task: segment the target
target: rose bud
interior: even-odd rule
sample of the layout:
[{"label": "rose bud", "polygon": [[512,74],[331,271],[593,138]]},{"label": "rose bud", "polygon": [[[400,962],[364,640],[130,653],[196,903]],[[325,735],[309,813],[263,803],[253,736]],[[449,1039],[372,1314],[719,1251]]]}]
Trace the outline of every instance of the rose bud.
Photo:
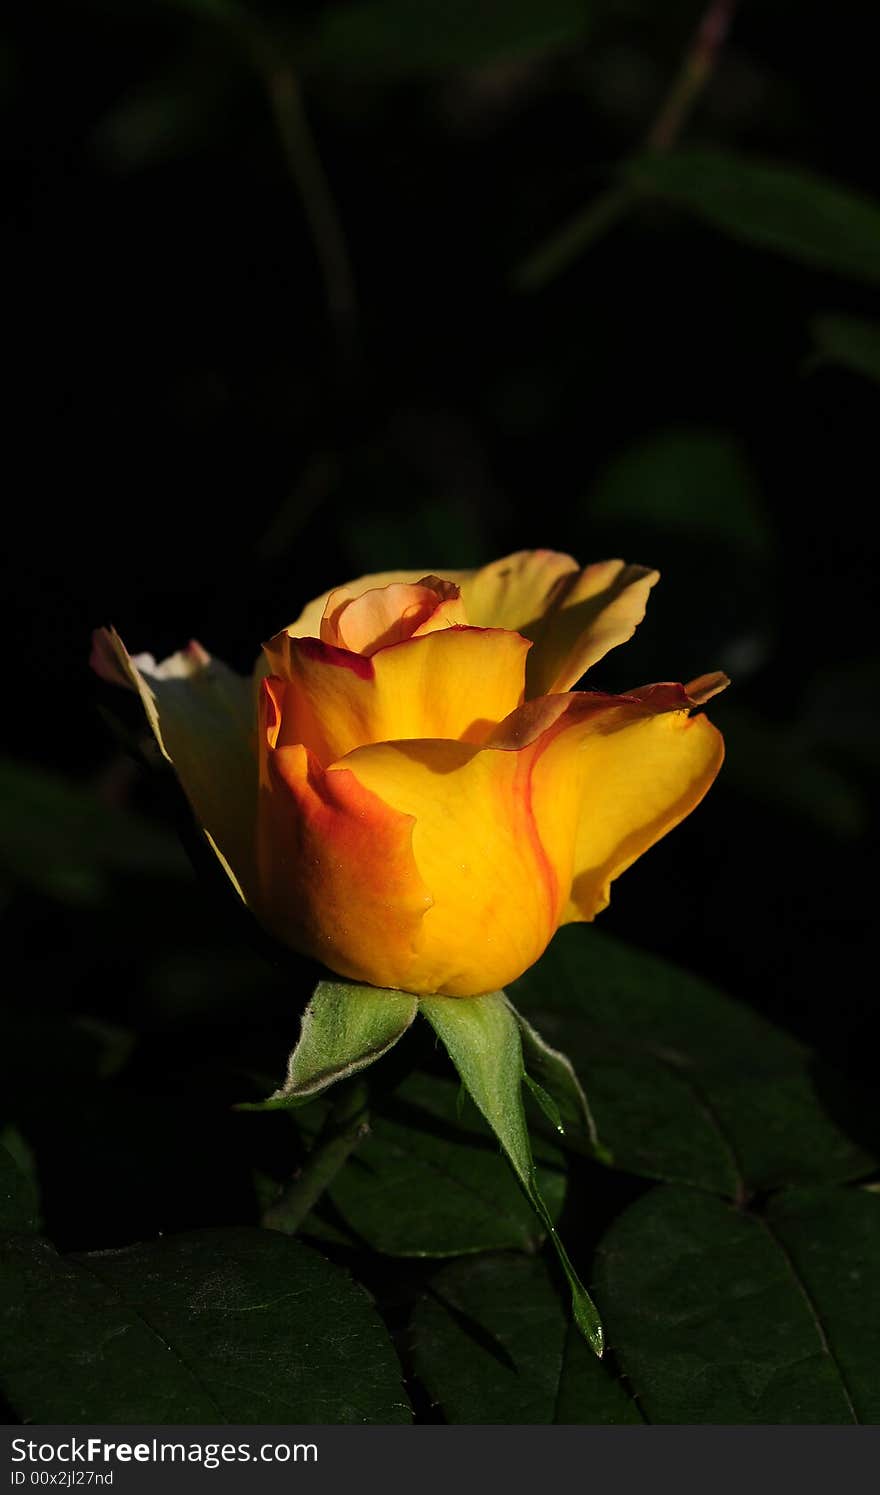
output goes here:
[{"label": "rose bud", "polygon": [[266,644],[253,687],[194,645],[158,665],[149,655],[130,658],[115,633],[98,630],[93,663],[101,674],[137,688],[162,751],[173,764],[201,825],[247,906],[278,939],[351,980],[418,993],[467,997],[503,988],[536,961],[562,923],[591,920],[608,904],[610,883],[700,802],[724,758],[722,736],[696,708],[728,683],[719,673],[688,684],[655,684],[620,695],[571,689],[608,650],[632,637],[658,573],[615,560],[580,569],[571,556],[526,550],[471,572],[389,573],[364,577],[311,601],[297,620]]}]

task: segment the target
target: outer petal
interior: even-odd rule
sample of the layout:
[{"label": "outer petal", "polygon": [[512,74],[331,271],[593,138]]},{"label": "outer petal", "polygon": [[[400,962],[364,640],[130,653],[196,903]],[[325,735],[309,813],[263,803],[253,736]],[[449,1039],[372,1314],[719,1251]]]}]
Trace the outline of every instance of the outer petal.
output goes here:
[{"label": "outer petal", "polygon": [[540,956],[555,931],[559,901],[555,875],[538,837],[530,802],[531,748],[523,752],[495,751],[447,741],[432,740],[378,744],[358,749],[326,773],[329,781],[348,774],[374,796],[411,819],[414,860],[434,901],[423,920],[417,953],[405,982],[414,992],[469,996],[496,989],[518,976]]},{"label": "outer petal", "polygon": [[540,837],[557,872],[563,897],[559,912],[560,923],[591,919],[608,904],[610,882],[689,813],[707,792],[723,761],[723,738],[703,714],[692,718],[689,710],[728,684],[724,675],[704,676],[690,687],[668,684],[646,687],[621,697],[582,692],[530,702],[500,727],[490,742],[514,747],[527,743],[538,749],[532,777],[532,799]]},{"label": "outer petal", "polygon": [[280,745],[305,744],[326,765],[361,745],[388,740],[433,737],[480,743],[522,701],[528,640],[506,631],[452,627],[381,649],[369,659],[310,639],[292,639],[284,632],[266,646],[273,671],[290,684],[283,701],[279,740]]},{"label": "outer petal", "polygon": [[407,988],[424,916],[432,899],[418,872],[412,850],[413,818],[383,803],[344,768],[327,774],[304,746],[276,746],[280,721],[277,704],[283,693],[282,682],[267,680],[262,686],[260,737],[261,750],[258,842],[261,891],[260,917],[280,940],[320,960],[340,974],[381,986]]},{"label": "outer petal", "polygon": [[528,671],[527,693],[530,697],[570,690],[579,678],[613,648],[629,639],[644,616],[649,592],[660,578],[657,571],[613,560],[585,567],[570,583],[564,578],[548,611],[535,627],[523,630],[536,641]]},{"label": "outer petal", "polygon": [[92,666],[104,679],[131,686],[138,693],[161,752],[174,767],[199,822],[241,896],[249,904],[256,886],[255,829],[257,778],[257,763],[253,740],[254,722],[251,682],[212,658],[197,642],[158,664],[149,654],[130,657],[115,630],[98,629],[94,636]]},{"label": "outer petal", "polygon": [[571,555],[541,550],[515,553],[477,571],[460,583],[469,621],[476,624],[491,622],[519,631],[536,643],[528,664],[527,695],[531,697],[566,691],[613,647],[628,640],[643,617],[649,591],[659,578],[659,573],[613,559],[581,569]]},{"label": "outer petal", "polygon": [[542,549],[516,552],[469,573],[459,582],[470,622],[485,626],[500,626],[527,633],[545,615],[561,585],[569,583],[579,572],[578,562],[568,554]]}]

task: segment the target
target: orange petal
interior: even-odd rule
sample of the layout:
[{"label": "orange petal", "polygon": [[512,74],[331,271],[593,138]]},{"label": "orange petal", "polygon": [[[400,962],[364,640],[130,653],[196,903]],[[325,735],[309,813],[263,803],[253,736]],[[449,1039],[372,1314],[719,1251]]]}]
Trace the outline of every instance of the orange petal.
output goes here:
[{"label": "orange petal", "polygon": [[283,682],[265,682],[261,694],[261,746],[258,851],[260,878],[260,917],[281,941],[319,960],[341,975],[380,986],[407,988],[422,921],[432,899],[419,874],[412,852],[412,818],[386,805],[345,769],[326,773],[303,745],[273,748],[278,726],[278,702],[284,693]]},{"label": "orange petal", "polygon": [[[580,692],[528,703],[500,727],[489,743],[539,748],[531,781],[534,811],[543,844],[558,873],[561,886],[572,889],[560,912],[560,921],[590,920],[608,904],[610,882],[695,808],[714,780],[723,759],[723,739],[704,715],[689,715],[697,700],[681,685],[663,684],[643,688],[622,697]],[[560,698],[569,704],[560,711]]]},{"label": "orange petal", "polygon": [[273,670],[289,683],[281,709],[278,745],[305,744],[326,765],[362,745],[380,741],[432,737],[479,743],[522,701],[528,642],[513,632],[455,627],[429,633],[380,650],[368,658],[309,639],[293,639],[283,632],[266,647]]},{"label": "orange petal", "polygon": [[368,656],[381,649],[418,635],[455,625],[462,625],[467,621],[459,590],[455,585],[432,576],[413,584],[397,583],[355,594],[345,587],[338,588],[329,595],[320,624],[320,638],[323,643]]},{"label": "orange petal", "polygon": [[[342,587],[328,590],[309,601],[298,616],[286,630],[291,637],[320,637],[321,622],[333,591],[344,592],[351,598],[355,598],[370,590],[383,588],[396,583],[417,583],[431,568],[371,573],[347,583]],[[457,581],[458,573],[447,572],[446,579]]]}]

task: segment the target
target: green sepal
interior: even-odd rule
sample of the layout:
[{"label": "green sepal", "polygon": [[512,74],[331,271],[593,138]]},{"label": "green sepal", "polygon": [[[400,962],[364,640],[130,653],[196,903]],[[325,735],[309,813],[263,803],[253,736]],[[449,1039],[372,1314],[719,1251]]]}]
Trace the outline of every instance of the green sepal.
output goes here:
[{"label": "green sepal", "polygon": [[409,993],[343,982],[322,981],[318,985],[303,1015],[299,1040],[289,1059],[287,1076],[282,1086],[264,1101],[242,1104],[237,1110],[271,1110],[300,1105],[338,1081],[345,1079],[370,1065],[392,1048],[412,1024],[418,1008],[418,999]]},{"label": "green sepal", "polygon": [[571,1062],[563,1052],[552,1047],[510,1002],[506,1000],[519,1028],[528,1087],[556,1129],[573,1145],[581,1144],[597,1161],[610,1165],[613,1161],[611,1153],[599,1140],[596,1125],[586,1096]]},{"label": "green sepal", "polygon": [[418,1005],[445,1046],[467,1090],[493,1130],[535,1212],[544,1225],[556,1251],[570,1287],[574,1321],[599,1357],[604,1349],[604,1335],[597,1310],[574,1269],[538,1189],[523,1103],[522,1088],[525,1074],[519,1020],[505,994],[499,991],[473,998],[422,997]]}]

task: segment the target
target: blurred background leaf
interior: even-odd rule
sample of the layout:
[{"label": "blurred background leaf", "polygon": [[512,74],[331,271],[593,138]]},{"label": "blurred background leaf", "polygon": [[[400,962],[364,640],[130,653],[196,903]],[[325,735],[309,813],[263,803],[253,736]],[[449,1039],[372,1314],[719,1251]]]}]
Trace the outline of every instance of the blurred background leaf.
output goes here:
[{"label": "blurred background leaf", "polygon": [[872,282],[880,280],[880,203],[789,164],[779,165],[726,152],[703,150],[682,150],[672,154],[641,157],[626,168],[626,178],[638,192],[654,196],[707,220],[712,225],[755,248],[770,250],[819,269]]},{"label": "blurred background leaf", "polygon": [[827,314],[815,318],[812,324],[812,330],[818,356],[821,361],[839,364],[876,381],[880,381],[880,323],[852,317]]},{"label": "blurred background leaf", "polygon": [[510,59],[581,39],[593,8],[588,0],[486,0],[476,7],[465,0],[424,0],[418,7],[404,0],[345,0],[324,11],[305,55],[309,64],[327,69],[341,69],[380,78],[442,72],[452,68],[480,66],[497,58]]},{"label": "blurred background leaf", "polygon": [[700,537],[720,548],[730,546],[760,560],[766,559],[772,540],[752,471],[736,441],[725,432],[699,429],[672,429],[651,436],[610,462],[597,479],[587,500],[587,513],[594,522],[617,527],[623,544],[634,530],[637,535],[651,529]]},{"label": "blurred background leaf", "polygon": [[175,837],[112,802],[110,783],[104,801],[92,786],[78,785],[20,762],[0,761],[0,789],[7,806],[5,832],[0,859],[0,875],[7,884],[28,886],[66,903],[101,903],[119,874],[181,879],[189,874],[186,860]]}]

